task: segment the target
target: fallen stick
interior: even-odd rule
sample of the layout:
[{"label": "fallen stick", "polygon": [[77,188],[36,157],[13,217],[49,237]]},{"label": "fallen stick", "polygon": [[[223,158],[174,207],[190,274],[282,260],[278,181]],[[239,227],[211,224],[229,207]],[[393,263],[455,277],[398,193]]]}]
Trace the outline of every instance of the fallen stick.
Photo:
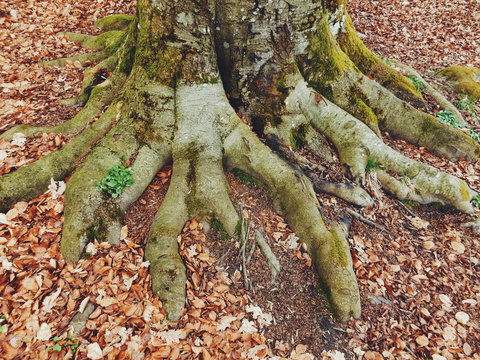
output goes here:
[{"label": "fallen stick", "polygon": [[368,225],[376,228],[383,232],[387,233],[391,233],[383,227],[378,225],[375,223],[363,217],[363,216],[356,212],[348,208],[346,209],[347,213],[348,213],[357,219],[363,222]]}]

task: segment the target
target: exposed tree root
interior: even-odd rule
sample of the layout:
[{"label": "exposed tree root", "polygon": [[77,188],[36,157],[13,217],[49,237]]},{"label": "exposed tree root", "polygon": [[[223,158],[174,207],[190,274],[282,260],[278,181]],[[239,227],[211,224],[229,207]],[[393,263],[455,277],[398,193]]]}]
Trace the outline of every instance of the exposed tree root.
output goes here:
[{"label": "exposed tree root", "polygon": [[52,178],[55,180],[63,180],[71,171],[78,160],[88,154],[92,146],[97,142],[108,132],[116,118],[119,104],[112,106],[93,124],[59,150],[12,173],[5,175],[0,178],[0,211],[4,211],[17,202],[23,200],[29,200],[47,190]]},{"label": "exposed tree root", "polygon": [[342,320],[360,316],[360,302],[357,283],[353,270],[349,247],[341,228],[338,224],[329,224],[333,228],[329,231],[319,212],[319,205],[310,182],[302,173],[297,172],[280,159],[251,132],[239,119],[236,127],[225,141],[225,151],[228,165],[232,168],[239,168],[264,181],[274,194],[293,229],[307,245],[329,296],[337,317]]},{"label": "exposed tree root", "polygon": [[[376,74],[383,84],[392,88],[402,97],[414,102],[420,99],[405,79],[373,57],[348,28],[346,37],[332,35],[328,16],[322,2],[315,0],[294,0],[281,4],[267,0],[216,1],[219,28],[214,46],[211,6],[191,0],[173,2],[138,0],[138,21],[124,16],[106,18],[96,23],[109,32],[94,37],[69,33],[68,37],[99,52],[47,62],[51,65],[60,65],[73,60],[84,62],[94,59],[102,62],[86,74],[81,101],[87,101],[83,110],[71,121],[53,128],[16,127],[3,135],[7,138],[17,131],[30,135],[45,131],[79,134],[59,151],[0,179],[0,212],[20,200],[30,199],[46,189],[51,179],[62,180],[83,159],[68,183],[65,198],[65,219],[60,249],[67,260],[78,261],[87,241],[93,240],[118,242],[123,212],[144,190],[161,167],[173,159],[173,176],[165,199],[159,209],[147,241],[145,256],[150,262],[153,292],[162,300],[171,320],[179,319],[185,302],[186,269],[178,253],[177,237],[186,221],[193,216],[206,223],[217,218],[230,236],[239,236],[240,217],[230,199],[223,166],[241,169],[265,183],[293,229],[306,244],[337,317],[341,320],[360,317],[360,299],[344,225],[323,220],[314,188],[340,197],[361,206],[372,206],[372,199],[363,189],[368,163],[382,187],[401,199],[449,204],[464,212],[472,212],[471,198],[476,194],[463,181],[429,166],[409,159],[389,148],[381,139],[383,130],[453,159],[461,157],[478,159],[480,147],[468,136],[417,110],[362,74],[360,70]],[[323,135],[335,146],[357,185],[333,184],[323,181],[319,174],[327,170],[291,150],[304,146],[332,162]],[[121,164],[124,157],[133,162],[134,183],[116,200],[96,190],[96,182],[104,178],[110,167]],[[226,96],[223,84],[234,96],[233,103],[242,104],[255,132],[239,118]],[[277,147],[286,162],[258,137],[276,138]],[[113,71],[112,75],[99,85],[95,79],[98,71]],[[244,21],[243,10],[255,19],[252,23]],[[92,124],[87,124],[106,107],[106,112]],[[221,76],[216,60],[221,62]]]},{"label": "exposed tree root", "polygon": [[[343,53],[328,29],[327,21],[325,17],[318,25],[316,32],[312,35],[316,42],[323,44],[323,47],[310,47],[307,54],[299,57],[299,62],[302,73],[311,86],[337,105],[362,121],[380,136],[380,128],[397,137],[404,139],[413,144],[424,147],[439,155],[455,160],[460,158],[477,159],[480,155],[480,145],[463,132],[447,125],[430,115],[420,111],[399,99],[379,84],[360,73],[347,55]],[[324,54],[325,46],[328,46],[329,57]],[[312,57],[318,59],[318,63],[310,61]],[[329,74],[324,73],[328,68]]]},{"label": "exposed tree root", "polygon": [[335,196],[355,205],[363,207],[373,206],[373,200],[366,191],[357,185],[342,183],[334,183],[323,180],[319,174],[319,173],[328,170],[310,161],[301,155],[297,153],[281,142],[281,141],[275,134],[270,134],[268,144],[274,150],[279,151],[282,155],[292,166],[296,166],[305,173],[312,183],[315,191],[319,193],[326,193]]},{"label": "exposed tree root", "polygon": [[120,30],[126,30],[131,23],[135,21],[135,17],[131,15],[121,14],[115,14],[96,20],[95,25],[105,31]]},{"label": "exposed tree root", "polygon": [[465,124],[465,120],[459,110],[438,91],[429,83],[414,69],[404,64],[397,62],[393,62],[392,66],[407,75],[413,76],[424,84],[424,89],[423,91],[432,97],[442,109],[447,110],[453,113],[456,118],[458,119],[461,124]]},{"label": "exposed tree root", "polygon": [[359,69],[364,74],[373,78],[385,87],[391,91],[399,98],[412,104],[417,107],[425,107],[422,95],[415,87],[412,83],[399,72],[389,66],[377,56],[369,49],[365,45],[358,35],[354,28],[352,21],[347,11],[347,1],[343,0],[340,0],[331,2],[334,3],[329,14],[329,23],[333,33],[340,47],[349,58]]},{"label": "exposed tree root", "polygon": [[152,285],[153,291],[161,300],[168,314],[169,319],[174,320],[178,319],[184,306],[186,298],[186,270],[178,251],[177,238],[188,218],[187,198],[189,191],[189,174],[191,170],[191,165],[187,159],[174,159],[174,163],[171,183],[165,198],[157,213],[148,238],[145,250],[145,258],[150,261],[150,273],[152,277]]},{"label": "exposed tree root", "polygon": [[[451,205],[462,211],[470,213],[474,210],[470,201],[475,194],[462,180],[422,163],[409,159],[398,153],[386,145],[365,125],[327,100],[317,101],[318,97],[302,80],[293,80],[297,84],[287,100],[291,112],[304,114],[314,127],[328,137],[338,150],[342,162],[348,166],[354,178],[362,184],[365,178],[365,170],[369,159],[375,159],[385,171],[376,171],[382,185],[401,199],[415,200],[424,203],[438,202]],[[404,183],[389,175],[386,171],[397,174],[399,178],[404,179]]]}]

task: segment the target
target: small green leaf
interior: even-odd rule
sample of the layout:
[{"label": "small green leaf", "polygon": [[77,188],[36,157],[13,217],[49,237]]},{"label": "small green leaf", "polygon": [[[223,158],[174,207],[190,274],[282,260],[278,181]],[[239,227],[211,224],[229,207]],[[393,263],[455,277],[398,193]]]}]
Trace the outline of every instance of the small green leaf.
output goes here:
[{"label": "small green leaf", "polygon": [[6,327],[6,325],[0,325],[0,333],[4,333],[3,332]]},{"label": "small green leaf", "polygon": [[53,351],[60,352],[62,350],[62,346],[59,344],[55,344],[52,348]]}]

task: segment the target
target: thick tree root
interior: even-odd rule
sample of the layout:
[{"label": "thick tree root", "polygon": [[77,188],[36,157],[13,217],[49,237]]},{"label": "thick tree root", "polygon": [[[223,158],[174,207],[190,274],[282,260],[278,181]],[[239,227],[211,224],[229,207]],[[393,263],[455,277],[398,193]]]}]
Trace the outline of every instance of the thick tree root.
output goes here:
[{"label": "thick tree root", "polygon": [[97,142],[108,132],[116,118],[120,104],[110,105],[110,107],[98,120],[59,150],[46,156],[43,158],[16,171],[0,178],[0,211],[4,211],[17,202],[23,200],[29,200],[47,190],[52,178],[55,180],[62,180],[69,175],[78,159],[83,157],[90,151],[92,146]]},{"label": "thick tree root", "polygon": [[[303,113],[314,127],[328,137],[338,150],[342,162],[348,166],[354,178],[361,183],[365,178],[365,170],[369,159],[373,159],[380,164],[384,170],[395,174],[409,184],[412,189],[408,192],[405,191],[406,185],[401,187],[397,186],[395,192],[393,185],[386,188],[396,194],[402,199],[410,199],[425,203],[438,202],[451,205],[462,211],[469,213],[473,211],[471,200],[476,193],[472,190],[461,180],[425,164],[409,159],[393,150],[382,142],[367,126],[324,98],[319,104],[317,95],[303,80],[291,79],[297,84],[287,100],[291,113]],[[380,176],[383,185],[388,186],[383,172]],[[395,183],[401,183],[398,179]]]},{"label": "thick tree root", "polygon": [[287,146],[283,144],[279,137],[272,133],[268,138],[268,145],[273,149],[281,153],[281,154],[292,166],[296,166],[305,173],[312,183],[315,191],[319,193],[324,193],[332,195],[342,199],[352,204],[362,207],[366,207],[373,206],[373,200],[367,192],[357,185],[342,183],[334,183],[323,180],[319,174],[327,169],[314,163],[292,150]]},{"label": "thick tree root", "polygon": [[152,277],[152,287],[154,294],[158,296],[167,312],[169,319],[173,321],[177,320],[180,316],[186,300],[186,270],[178,251],[177,237],[188,219],[187,197],[189,192],[189,174],[191,170],[191,165],[187,159],[175,159],[171,182],[166,196],[154,220],[145,250],[145,258],[150,261],[150,273]]},{"label": "thick tree root", "polygon": [[409,80],[396,70],[385,63],[369,49],[365,45],[358,35],[354,28],[352,21],[347,11],[347,6],[346,1],[339,1],[340,5],[335,10],[330,13],[329,18],[330,28],[335,30],[334,34],[338,43],[343,51],[358,68],[362,73],[371,77],[377,81],[383,86],[394,93],[399,98],[410,103],[416,107],[425,107],[422,95]]},{"label": "thick tree root", "polygon": [[404,64],[398,62],[394,62],[392,66],[407,75],[413,76],[423,83],[424,87],[423,91],[432,97],[442,109],[452,112],[462,125],[465,125],[465,121],[462,115],[459,110],[438,91],[431,85],[414,69]]},{"label": "thick tree root", "polygon": [[79,62],[82,66],[86,66],[89,62],[97,63],[109,57],[109,52],[105,50],[92,53],[81,54],[70,57],[51,60],[39,63],[43,66],[60,66],[60,67],[77,62]]},{"label": "thick tree root", "polygon": [[333,228],[329,231],[319,212],[319,205],[310,182],[303,174],[295,171],[280,159],[253,134],[239,119],[236,127],[225,141],[225,151],[228,166],[241,169],[264,181],[275,194],[289,222],[294,230],[307,245],[320,277],[333,306],[336,316],[343,321],[360,316],[360,301],[357,282],[353,269],[348,243],[338,224],[329,224]]},{"label": "thick tree root", "polygon": [[[360,299],[344,224],[324,222],[314,188],[334,194],[362,206],[372,205],[372,199],[358,186],[326,183],[313,175],[325,170],[291,151],[283,153],[293,166],[274,153],[237,115],[226,97],[222,82],[230,89],[236,83],[249,85],[237,92],[254,98],[244,103],[259,122],[252,125],[260,135],[277,135],[283,145],[292,143],[296,148],[306,145],[329,158],[320,136],[326,136],[337,148],[340,158],[360,185],[365,181],[367,163],[380,164],[375,174],[383,187],[399,197],[424,203],[438,201],[468,212],[473,211],[470,201],[475,193],[462,181],[428,166],[409,159],[394,151],[382,142],[380,128],[451,158],[478,158],[480,148],[472,139],[408,105],[362,74],[341,48],[332,34],[322,3],[316,0],[293,0],[282,5],[266,0],[241,2],[248,9],[264,6],[265,13],[253,11],[260,21],[241,25],[245,43],[233,44],[231,57],[224,62],[233,68],[222,73],[227,79],[221,79],[217,64],[218,57],[227,56],[228,50],[215,52],[211,28],[212,10],[199,1],[187,0],[174,2],[142,0],[138,2],[138,22],[127,16],[99,20],[99,26],[111,31],[96,37],[72,34],[66,36],[98,52],[73,58],[84,63],[88,60],[104,61],[87,74],[83,91],[88,100],[84,109],[77,117],[54,130],[79,134],[59,151],[0,179],[0,212],[17,201],[29,199],[46,189],[51,179],[62,180],[81,159],[85,158],[68,183],[65,198],[65,219],[60,249],[67,260],[78,261],[87,241],[93,240],[118,242],[123,212],[144,190],[161,167],[173,158],[173,176],[165,200],[159,209],[147,241],[145,256],[150,262],[153,292],[162,300],[171,320],[179,319],[185,303],[186,270],[178,252],[178,235],[187,220],[192,217],[207,222],[217,218],[230,235],[237,237],[240,218],[230,199],[223,167],[238,168],[258,178],[267,185],[291,226],[307,246],[337,317],[341,320],[360,317]],[[124,157],[132,161],[135,183],[115,200],[96,190],[96,185],[107,173],[110,167],[121,164]],[[96,73],[114,68],[112,76],[100,84],[95,84]],[[224,9],[245,10],[234,1],[227,0]],[[107,111],[91,125],[86,124],[109,104]],[[59,59],[49,64],[63,64],[73,59]],[[219,38],[229,42],[234,38],[221,33]],[[227,18],[220,28],[231,26]],[[217,48],[226,48],[223,40]],[[255,39],[247,38],[252,31]]]},{"label": "thick tree root", "polygon": [[[340,48],[330,31],[325,14],[323,19],[318,23],[316,31],[310,35],[312,44],[322,44],[322,46],[310,46],[304,54],[298,56],[298,61],[302,74],[311,86],[321,94],[357,118],[361,120],[380,137],[380,129],[385,130],[394,136],[404,139],[413,144],[427,148],[436,154],[454,160],[461,158],[476,160],[480,155],[480,144],[461,131],[447,125],[430,115],[420,111],[398,98],[379,84],[363,75],[351,60]],[[312,58],[318,60],[312,62]]]},{"label": "thick tree root", "polygon": [[95,25],[105,31],[120,30],[125,30],[129,27],[131,23],[135,21],[135,17],[131,15],[119,14],[114,14],[116,15],[111,15],[100,19],[95,22]]},{"label": "thick tree root", "polygon": [[[143,102],[150,102],[148,96],[138,97],[133,96],[124,105],[118,123],[95,148],[76,171],[70,180],[65,195],[65,202],[66,206],[64,226],[61,243],[61,251],[67,259],[73,261],[78,261],[81,255],[86,242],[95,239],[115,243],[119,241],[122,216],[127,207],[140,196],[158,171],[170,158],[170,135],[166,128],[172,128],[174,120],[173,113],[173,90],[166,88],[149,84],[139,87],[132,80],[126,93],[134,93],[155,94],[158,100],[163,100],[164,104],[153,109],[148,109]],[[97,190],[96,183],[102,180],[107,174],[110,167],[120,165],[123,158],[131,158],[136,156],[133,173],[134,185],[126,190],[119,199],[113,200]],[[132,77],[139,79],[141,75]]]},{"label": "thick tree root", "polygon": [[84,48],[94,50],[106,50],[112,54],[118,49],[125,39],[126,34],[122,31],[108,31],[96,36],[70,32],[63,32],[56,34],[59,36],[63,36],[70,40],[79,44]]}]

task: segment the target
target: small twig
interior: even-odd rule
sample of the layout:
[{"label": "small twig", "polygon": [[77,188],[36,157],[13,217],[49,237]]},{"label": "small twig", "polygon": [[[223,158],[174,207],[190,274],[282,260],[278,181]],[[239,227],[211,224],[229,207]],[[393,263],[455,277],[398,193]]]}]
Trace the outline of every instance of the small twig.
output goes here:
[{"label": "small twig", "polygon": [[[249,235],[249,229],[248,225],[242,215],[241,219],[240,240],[241,247],[240,248],[240,254],[242,257],[242,270],[244,279],[245,289],[250,290],[252,289],[250,280],[249,280],[247,268],[246,250],[246,246],[248,241]],[[243,214],[243,207],[240,208],[240,214]]]},{"label": "small twig", "polygon": [[274,284],[276,277],[280,271],[281,267],[280,263],[270,247],[261,233],[257,229],[255,232],[256,241],[259,245],[260,249],[267,260],[268,265],[272,274],[272,279],[271,283]]},{"label": "small twig", "polygon": [[378,225],[375,223],[363,217],[363,216],[356,212],[348,208],[345,210],[351,215],[357,219],[363,222],[368,225],[376,228],[383,232],[387,233],[389,234],[390,232],[383,227]]},{"label": "small twig", "polygon": [[397,204],[401,205],[410,215],[416,218],[419,217],[414,213],[404,204],[399,200],[396,200]]},{"label": "small twig", "polygon": [[253,244],[251,246],[250,252],[247,258],[247,264],[249,264],[251,260],[256,249],[257,241],[256,243],[256,238],[254,238]]}]

